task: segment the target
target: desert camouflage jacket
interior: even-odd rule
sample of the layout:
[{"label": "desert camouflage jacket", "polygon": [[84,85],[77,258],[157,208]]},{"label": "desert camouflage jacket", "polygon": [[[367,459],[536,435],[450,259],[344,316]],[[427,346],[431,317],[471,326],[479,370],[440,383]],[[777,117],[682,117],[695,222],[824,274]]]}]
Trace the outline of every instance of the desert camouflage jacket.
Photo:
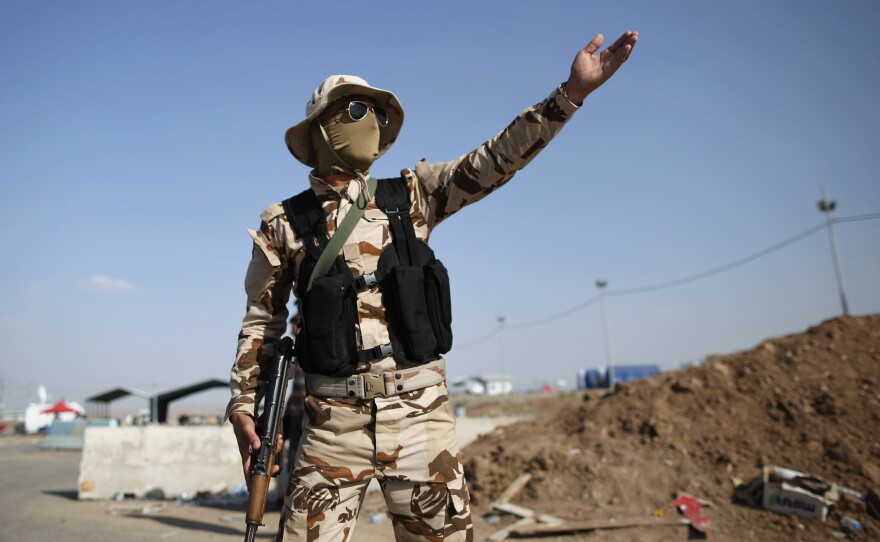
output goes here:
[{"label": "desert camouflage jacket", "polygon": [[[533,159],[560,130],[578,108],[557,88],[547,99],[525,110],[506,128],[476,149],[451,161],[438,163],[419,162],[414,168],[401,171],[408,183],[413,204],[411,214],[417,236],[426,242],[435,226],[465,206],[478,201],[504,184]],[[261,363],[271,355],[271,344],[285,333],[288,312],[286,306],[305,252],[283,210],[281,203],[274,203],[262,212],[259,231],[248,230],[254,242],[253,254],[246,276],[247,310],[239,337],[237,353],[231,376],[232,398],[225,413],[245,412],[253,415],[257,398],[257,383]],[[342,249],[342,253],[355,276],[375,272],[381,252],[391,241],[387,216],[372,201]],[[390,341],[379,290],[376,286],[358,295],[358,340],[360,349],[367,349]],[[345,188],[334,189],[313,175],[309,181],[326,215],[328,235],[332,235],[359,196],[360,184],[352,180]],[[389,357],[359,366],[358,372],[382,372],[395,370],[395,361]]]}]

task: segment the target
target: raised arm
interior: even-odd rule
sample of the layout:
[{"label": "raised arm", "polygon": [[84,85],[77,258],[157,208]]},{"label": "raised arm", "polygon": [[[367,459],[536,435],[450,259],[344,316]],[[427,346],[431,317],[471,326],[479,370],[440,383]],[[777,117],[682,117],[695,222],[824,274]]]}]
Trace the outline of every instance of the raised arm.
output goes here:
[{"label": "raised arm", "polygon": [[417,190],[420,211],[429,227],[433,227],[465,206],[478,201],[510,180],[515,173],[527,165],[557,134],[582,103],[586,96],[607,81],[629,57],[638,38],[637,32],[626,32],[608,48],[598,53],[603,41],[602,34],[598,35],[575,56],[568,79],[541,102],[521,112],[504,130],[469,153],[448,162],[434,163],[420,162],[415,169],[420,185]]}]

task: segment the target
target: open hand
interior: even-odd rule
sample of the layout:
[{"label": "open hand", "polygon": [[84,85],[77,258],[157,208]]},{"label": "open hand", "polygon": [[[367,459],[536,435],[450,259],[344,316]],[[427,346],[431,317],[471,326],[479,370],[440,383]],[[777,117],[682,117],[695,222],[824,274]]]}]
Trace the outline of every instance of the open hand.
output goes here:
[{"label": "open hand", "polygon": [[570,76],[566,84],[566,92],[574,104],[580,104],[586,96],[607,81],[629,57],[638,39],[638,32],[629,31],[620,36],[615,42],[600,53],[596,54],[604,41],[603,34],[597,34],[585,48],[578,52],[572,64]]}]

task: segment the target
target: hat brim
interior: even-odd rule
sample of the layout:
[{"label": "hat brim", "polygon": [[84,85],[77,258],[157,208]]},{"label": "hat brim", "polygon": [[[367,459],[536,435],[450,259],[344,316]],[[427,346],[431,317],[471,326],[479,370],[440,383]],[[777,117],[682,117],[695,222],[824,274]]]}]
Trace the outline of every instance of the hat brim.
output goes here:
[{"label": "hat brim", "polygon": [[313,146],[309,132],[312,122],[334,102],[347,96],[363,96],[371,99],[387,111],[389,119],[388,124],[380,130],[379,154],[377,158],[384,154],[395,141],[401,129],[404,117],[403,108],[395,95],[389,91],[355,83],[341,83],[330,90],[310,115],[286,131],[285,138],[288,149],[295,158],[304,164],[312,168],[318,168],[317,155]]}]

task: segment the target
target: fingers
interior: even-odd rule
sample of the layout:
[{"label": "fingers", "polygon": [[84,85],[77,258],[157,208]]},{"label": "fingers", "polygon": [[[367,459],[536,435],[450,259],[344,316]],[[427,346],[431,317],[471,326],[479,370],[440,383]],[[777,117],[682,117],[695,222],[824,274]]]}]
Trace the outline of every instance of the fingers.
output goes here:
[{"label": "fingers", "polygon": [[251,456],[252,452],[260,447],[260,441],[255,431],[255,425],[254,421],[249,415],[241,413],[242,414],[235,414],[229,419],[232,423],[242,461],[242,465],[246,482],[250,486],[250,478]]},{"label": "fingers", "polygon": [[254,428],[249,428],[250,430],[246,433],[246,437],[249,443],[251,453],[252,452],[257,451],[261,446],[261,441],[259,437],[253,429]]},{"label": "fingers", "polygon": [[638,38],[638,32],[626,32],[613,44],[604,50],[601,55],[601,59],[606,66],[605,70],[615,71],[628,59]]},{"label": "fingers", "polygon": [[259,449],[261,445],[260,438],[256,433],[254,424],[251,419],[250,423],[243,421],[235,425],[236,433],[240,451],[243,457]]},{"label": "fingers", "polygon": [[606,49],[611,52],[615,52],[632,38],[634,43],[637,38],[638,34],[637,32],[628,31],[623,34],[611,45]]},{"label": "fingers", "polygon": [[596,52],[602,45],[604,41],[604,38],[602,34],[597,34],[585,48],[584,50],[590,55]]}]

